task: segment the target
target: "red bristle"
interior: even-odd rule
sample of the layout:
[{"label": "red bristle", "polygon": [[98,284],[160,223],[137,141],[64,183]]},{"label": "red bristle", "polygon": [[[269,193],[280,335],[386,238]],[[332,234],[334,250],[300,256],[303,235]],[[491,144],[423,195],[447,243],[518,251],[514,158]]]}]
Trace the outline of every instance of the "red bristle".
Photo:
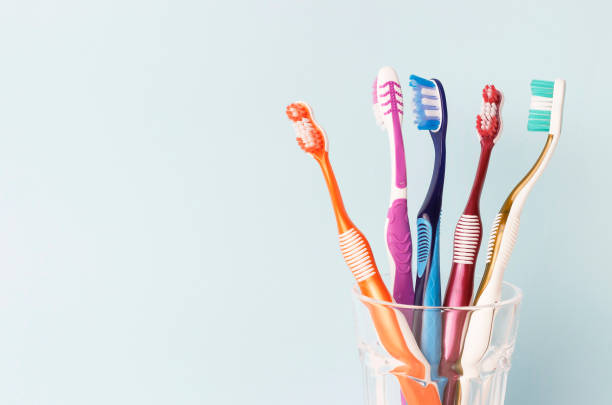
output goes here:
[{"label": "red bristle", "polygon": [[293,103],[286,107],[286,113],[289,119],[295,122],[300,120],[304,117],[308,117],[308,112],[307,108],[303,105],[299,103]]},{"label": "red bristle", "polygon": [[486,102],[492,103],[499,104],[501,100],[501,93],[496,89],[494,85],[486,85],[483,90],[483,100]]},{"label": "red bristle", "polygon": [[494,137],[498,135],[500,128],[500,107],[502,95],[493,85],[486,85],[482,91],[483,101],[483,110],[477,117],[476,124],[476,128],[481,137]]}]

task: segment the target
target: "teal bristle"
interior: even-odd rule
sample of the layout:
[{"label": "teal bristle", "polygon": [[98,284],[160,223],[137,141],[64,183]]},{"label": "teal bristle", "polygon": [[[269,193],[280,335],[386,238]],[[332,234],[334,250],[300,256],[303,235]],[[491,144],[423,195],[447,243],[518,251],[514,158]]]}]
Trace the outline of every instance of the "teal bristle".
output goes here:
[{"label": "teal bristle", "polygon": [[543,97],[552,98],[554,89],[554,81],[532,80],[531,85],[532,95],[537,96]]},{"label": "teal bristle", "polygon": [[531,85],[531,91],[532,95],[531,108],[529,112],[527,127],[528,131],[535,131],[546,132],[550,130],[550,126],[552,105],[552,99],[554,91],[554,81],[532,80]]}]

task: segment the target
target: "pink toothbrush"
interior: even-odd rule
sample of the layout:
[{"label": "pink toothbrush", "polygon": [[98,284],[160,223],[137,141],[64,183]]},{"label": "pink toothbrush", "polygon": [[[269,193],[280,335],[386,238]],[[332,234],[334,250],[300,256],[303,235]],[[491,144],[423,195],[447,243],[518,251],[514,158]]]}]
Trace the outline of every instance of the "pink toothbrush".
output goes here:
[{"label": "pink toothbrush", "polygon": [[[388,131],[391,161],[391,181],[390,204],[385,225],[385,233],[387,249],[391,270],[393,297],[397,303],[410,305],[414,304],[414,291],[412,277],[412,243],[407,211],[407,188],[405,156],[401,126],[403,115],[403,97],[397,74],[392,67],[383,67],[379,71],[373,86],[373,111],[378,123],[382,129]],[[408,319],[408,323],[412,325],[412,311],[405,311]]]}]

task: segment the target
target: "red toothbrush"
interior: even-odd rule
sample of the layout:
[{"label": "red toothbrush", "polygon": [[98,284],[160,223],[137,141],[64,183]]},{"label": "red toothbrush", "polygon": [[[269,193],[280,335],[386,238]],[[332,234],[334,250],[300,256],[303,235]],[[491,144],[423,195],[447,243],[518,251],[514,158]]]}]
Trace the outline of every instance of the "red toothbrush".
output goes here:
[{"label": "red toothbrush", "polygon": [[[492,85],[486,85],[482,93],[483,99],[481,111],[476,120],[476,128],[480,137],[481,153],[476,174],[467,204],[456,226],[454,235],[453,260],[450,277],[448,282],[443,304],[449,307],[470,306],[473,288],[475,264],[482,239],[482,227],[479,208],[480,198],[486,175],[492,150],[501,132],[501,119],[500,112],[503,95]],[[456,364],[459,359],[461,351],[461,340],[466,311],[451,311],[445,313],[443,319],[443,338],[440,374],[450,378],[446,388],[445,399],[456,396],[450,391],[455,391],[453,380],[457,375]]]}]

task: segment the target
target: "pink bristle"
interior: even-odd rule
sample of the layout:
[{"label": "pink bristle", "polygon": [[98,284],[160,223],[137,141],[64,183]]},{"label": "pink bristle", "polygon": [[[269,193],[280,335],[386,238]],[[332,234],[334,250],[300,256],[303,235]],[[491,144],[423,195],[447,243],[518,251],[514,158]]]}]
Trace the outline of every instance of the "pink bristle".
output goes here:
[{"label": "pink bristle", "polygon": [[373,88],[373,104],[376,104],[377,102],[377,78],[374,79]]}]

